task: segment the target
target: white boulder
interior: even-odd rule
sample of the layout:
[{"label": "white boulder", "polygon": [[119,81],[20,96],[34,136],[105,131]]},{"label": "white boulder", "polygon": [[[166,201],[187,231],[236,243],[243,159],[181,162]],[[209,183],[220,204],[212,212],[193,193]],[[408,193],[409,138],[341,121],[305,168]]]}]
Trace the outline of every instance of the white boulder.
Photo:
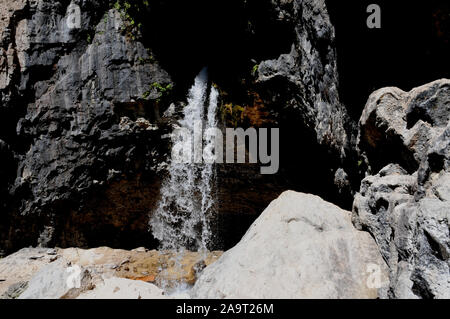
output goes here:
[{"label": "white boulder", "polygon": [[356,230],[351,221],[351,213],[346,211],[315,196],[288,191],[284,193],[268,207],[251,227],[239,244],[227,252],[216,262],[205,269],[192,290],[191,297],[196,298],[361,298],[378,298],[378,290],[388,286],[388,269],[373,238],[366,232]]}]

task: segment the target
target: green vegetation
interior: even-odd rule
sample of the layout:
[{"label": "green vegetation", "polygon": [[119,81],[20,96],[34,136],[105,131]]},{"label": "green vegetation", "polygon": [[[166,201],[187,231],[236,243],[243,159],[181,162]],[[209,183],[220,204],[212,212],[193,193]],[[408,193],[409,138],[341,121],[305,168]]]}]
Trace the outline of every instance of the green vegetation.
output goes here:
[{"label": "green vegetation", "polygon": [[117,0],[111,4],[113,8],[120,12],[122,19],[126,22],[127,26],[122,30],[134,41],[136,37],[136,34],[140,32],[142,28],[142,23],[137,21],[136,22],[136,18],[139,14],[143,6],[148,7],[150,5],[148,0],[140,1],[135,1]]},{"label": "green vegetation", "polygon": [[142,65],[148,63],[153,63],[155,60],[153,56],[154,55],[150,55],[150,56],[146,58],[140,57],[138,59],[138,63]]},{"label": "green vegetation", "polygon": [[253,66],[252,71],[252,75],[255,76],[256,76],[257,73],[259,68],[259,64],[257,64]]},{"label": "green vegetation", "polygon": [[143,97],[144,99],[148,99],[149,95],[150,97],[151,92],[149,90],[145,92],[144,91]]},{"label": "green vegetation", "polygon": [[173,89],[173,85],[172,84],[168,84],[164,86],[157,82],[155,82],[150,85],[150,89],[143,93],[143,98],[146,99],[151,95],[152,91],[156,90],[158,94],[158,98],[155,100],[159,103],[162,99],[166,97],[171,93]]},{"label": "green vegetation", "polygon": [[109,20],[108,12],[107,12],[104,14],[103,21],[106,25],[107,24]]}]

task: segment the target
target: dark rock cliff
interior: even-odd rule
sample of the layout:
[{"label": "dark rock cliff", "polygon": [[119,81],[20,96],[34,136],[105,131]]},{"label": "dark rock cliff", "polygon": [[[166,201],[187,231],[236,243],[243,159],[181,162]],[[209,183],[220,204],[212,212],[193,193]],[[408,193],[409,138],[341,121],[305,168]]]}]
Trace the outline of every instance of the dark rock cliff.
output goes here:
[{"label": "dark rock cliff", "polygon": [[[340,168],[349,146],[346,111],[339,102],[334,33],[324,1],[231,1],[212,6],[203,1],[175,4],[158,1],[141,2],[79,1],[24,1],[2,2],[1,57],[1,144],[2,160],[2,248],[9,250],[28,245],[91,246],[106,245],[117,247],[154,246],[148,227],[148,216],[157,201],[170,145],[166,136],[176,115],[163,116],[172,101],[178,107],[196,72],[205,64],[210,66],[211,79],[222,89],[222,104],[248,101],[243,125],[288,127],[281,139],[285,141],[281,173],[276,176],[261,177],[257,165],[224,165],[219,168],[217,183],[219,215],[215,226],[223,246],[232,246],[261,211],[285,189],[292,188],[321,193],[324,197],[337,198],[342,188],[349,197],[347,174]],[[229,55],[228,65],[234,65],[228,70],[222,67],[224,51],[236,38],[239,44],[252,43]],[[186,29],[169,25],[189,12],[197,14],[197,22],[186,25]],[[239,23],[214,22],[219,7],[237,17]],[[191,51],[180,55],[180,44],[186,44],[186,33],[192,33]],[[80,25],[74,18],[77,5],[81,13]],[[280,40],[276,38],[279,30],[287,31]],[[309,147],[308,155],[298,151]],[[216,25],[215,33],[207,30]]]},{"label": "dark rock cliff", "polygon": [[159,93],[151,88],[153,83],[167,85],[172,83],[169,75],[150,58],[150,53],[139,40],[131,41],[126,31],[126,21],[118,10],[110,9],[107,2],[97,1],[79,3],[81,17],[79,26],[72,27],[68,20],[71,16],[69,2],[23,1],[20,7],[17,1],[15,11],[6,11],[10,16],[2,33],[4,60],[1,109],[3,113],[5,148],[15,152],[15,164],[9,170],[17,170],[17,176],[11,179],[9,200],[1,199],[7,206],[2,209],[2,217],[8,220],[5,232],[7,239],[6,248],[37,244],[76,245],[133,245],[137,242],[148,242],[146,216],[157,198],[158,182],[153,177],[164,158],[158,158],[158,154],[164,154],[165,143],[161,142],[163,128],[154,124],[159,117],[156,106]]}]

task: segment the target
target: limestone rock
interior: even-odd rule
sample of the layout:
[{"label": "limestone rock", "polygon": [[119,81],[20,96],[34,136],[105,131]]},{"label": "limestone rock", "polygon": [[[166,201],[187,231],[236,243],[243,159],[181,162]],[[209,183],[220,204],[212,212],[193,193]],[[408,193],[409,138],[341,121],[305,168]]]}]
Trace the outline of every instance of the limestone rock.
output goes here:
[{"label": "limestone rock", "polygon": [[1,295],[0,294],[0,299],[16,299],[26,290],[28,286],[28,282],[19,282],[17,283],[12,285],[8,288],[6,292]]},{"label": "limestone rock", "polygon": [[47,254],[48,249],[38,248],[25,248],[17,252],[4,258],[0,259],[0,278],[6,280],[0,283],[0,295],[4,294],[8,289],[10,287],[22,282],[22,283],[26,283],[43,267],[54,261],[56,256]]},{"label": "limestone rock", "polygon": [[374,241],[368,233],[355,230],[351,222],[350,213],[322,200],[318,197],[289,191],[284,193],[268,207],[252,226],[239,244],[227,252],[215,263],[205,269],[192,290],[192,298],[378,298],[378,290],[387,285],[387,268]]},{"label": "limestone rock", "polygon": [[[291,182],[281,190],[293,188],[316,194],[343,207],[351,205],[352,199],[352,189],[348,184],[350,179],[343,180],[335,177],[345,176],[351,178],[354,163],[348,160],[353,152],[350,142],[352,138],[354,124],[350,118],[344,105],[340,102],[338,89],[339,85],[335,36],[335,29],[331,22],[325,0],[277,0],[270,3],[278,22],[286,24],[286,33],[291,33],[290,46],[273,59],[260,62],[256,74],[256,89],[264,104],[270,111],[275,121],[282,129],[284,136],[290,136],[281,142],[281,155],[283,159],[283,167],[290,171],[285,177]],[[303,180],[308,180],[307,185],[301,186]],[[308,150],[309,156],[304,156],[304,150]],[[311,170],[315,171],[314,176],[310,175]]]},{"label": "limestone rock", "polygon": [[[265,61],[260,64],[258,70],[258,82],[265,86],[272,86],[272,100],[287,102],[287,107],[297,111],[298,122],[313,128],[318,143],[327,145],[343,157],[348,141],[348,137],[344,127],[348,119],[345,108],[339,101],[336,51],[333,44],[335,40],[335,32],[326,7],[325,1],[309,1],[301,0],[281,1],[272,1],[273,7],[278,14],[279,19],[294,24],[295,34],[290,52],[282,54],[278,59]],[[280,90],[273,93],[276,88]],[[280,84],[284,85],[284,90]]]},{"label": "limestone rock", "polygon": [[[17,252],[0,260],[0,279],[6,279],[0,282],[0,296],[11,298],[21,295],[23,291],[23,284],[30,285],[22,298],[76,298],[82,291],[104,284],[105,279],[114,277],[155,284],[159,287],[170,288],[176,284],[188,287],[194,284],[203,268],[213,263],[221,256],[221,252],[200,253],[187,251],[183,252],[162,252],[141,248],[130,251],[102,247],[86,250],[77,248],[61,249],[27,248]],[[76,275],[78,270],[73,267],[79,267],[80,281],[80,289],[70,289],[66,287],[69,276]],[[76,277],[71,277],[73,281]]]},{"label": "limestone rock", "polygon": [[[151,54],[139,39],[131,39],[123,31],[126,21],[118,10],[110,8],[108,1],[75,2],[80,11],[80,25],[72,27],[68,22],[70,2],[46,1],[1,1],[0,96],[1,126],[6,128],[0,135],[7,135],[9,143],[14,143],[16,176],[6,181],[9,192],[1,200],[2,205],[9,204],[0,214],[2,233],[8,234],[8,241],[2,239],[1,247],[10,252],[22,247],[38,245],[85,246],[93,247],[102,245],[127,246],[127,241],[150,244],[151,238],[147,236],[148,212],[156,202],[159,182],[156,177],[158,164],[162,161],[167,145],[160,142],[161,131],[154,125],[159,115],[155,105],[160,93],[150,87],[154,82],[163,85],[172,84],[170,75],[150,58]],[[127,130],[120,130],[121,117],[128,117],[131,122]],[[11,56],[16,56],[18,61],[12,61]]]},{"label": "limestone rock", "polygon": [[382,298],[450,298],[450,232],[449,174],[450,170],[450,80],[442,79],[415,89],[408,93],[395,88],[387,88],[379,90],[370,97],[360,121],[359,144],[360,153],[366,158],[370,171],[377,171],[380,165],[388,164],[376,174],[367,177],[362,181],[360,193],[356,195],[353,207],[353,220],[356,228],[367,230],[373,235],[390,270],[390,286]]},{"label": "limestone rock", "polygon": [[359,124],[358,147],[360,154],[366,158],[372,173],[376,173],[385,166],[391,163],[399,164],[410,173],[415,172],[427,154],[429,147],[434,145],[433,141],[444,132],[450,117],[449,103],[450,97],[450,80],[442,79],[412,90],[408,93],[394,87],[384,88],[376,91],[370,96],[362,114]]},{"label": "limestone rock", "polygon": [[71,264],[67,264],[63,259],[44,266],[29,282],[27,288],[17,299],[48,299],[75,298],[82,292],[93,288],[89,272],[80,268],[78,273],[76,268],[69,268]]},{"label": "limestone rock", "polygon": [[154,285],[153,284],[121,278],[117,278],[113,277],[105,280],[93,290],[84,293],[77,297],[77,299],[166,299],[162,290]]}]

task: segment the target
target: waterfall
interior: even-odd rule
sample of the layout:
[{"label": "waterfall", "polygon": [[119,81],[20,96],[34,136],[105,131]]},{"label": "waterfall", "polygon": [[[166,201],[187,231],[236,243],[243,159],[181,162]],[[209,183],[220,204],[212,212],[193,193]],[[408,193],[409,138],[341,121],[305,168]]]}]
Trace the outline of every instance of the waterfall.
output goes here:
[{"label": "waterfall", "polygon": [[[180,250],[184,249],[206,251],[210,243],[212,234],[210,226],[210,222],[214,207],[213,185],[214,179],[214,164],[204,163],[209,161],[181,163],[172,160],[168,170],[169,176],[163,183],[161,190],[161,198],[156,209],[153,213],[150,222],[152,233],[159,241],[163,250]],[[208,83],[207,70],[203,69],[195,79],[195,83],[189,91],[188,102],[183,111],[183,117],[179,122],[180,127],[189,131],[194,138],[190,139],[177,138],[173,143],[173,148],[181,149],[186,146],[193,150],[193,140],[203,139],[203,132],[209,128],[213,128],[217,126],[216,114],[219,94],[216,88],[211,86],[208,98]],[[205,149],[214,148],[214,142],[206,138],[203,145]],[[202,125],[204,130],[199,130],[198,123]]]}]

